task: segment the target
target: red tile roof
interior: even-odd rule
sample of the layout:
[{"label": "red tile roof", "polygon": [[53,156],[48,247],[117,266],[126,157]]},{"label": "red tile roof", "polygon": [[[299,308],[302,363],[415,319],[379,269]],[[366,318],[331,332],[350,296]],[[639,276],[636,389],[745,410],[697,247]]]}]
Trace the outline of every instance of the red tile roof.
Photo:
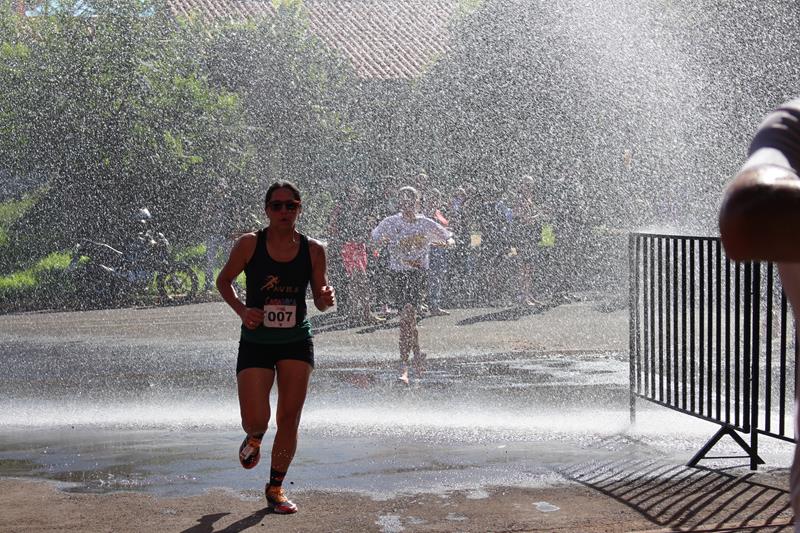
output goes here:
[{"label": "red tile roof", "polygon": [[[418,76],[434,61],[448,50],[449,24],[458,8],[458,0],[306,0],[303,4],[307,12],[311,31],[329,46],[337,50],[351,61],[359,77],[366,79],[393,79],[412,78]],[[168,0],[169,5],[175,15],[195,13],[202,17],[236,19],[275,15],[275,10],[271,0]]]}]

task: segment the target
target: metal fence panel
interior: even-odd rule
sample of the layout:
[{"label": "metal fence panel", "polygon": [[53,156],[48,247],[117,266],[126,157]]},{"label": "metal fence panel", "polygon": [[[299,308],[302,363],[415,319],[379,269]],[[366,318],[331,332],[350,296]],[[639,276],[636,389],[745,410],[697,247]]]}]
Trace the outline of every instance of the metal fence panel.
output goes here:
[{"label": "metal fence panel", "polygon": [[751,434],[751,446],[757,450],[757,434],[793,441],[792,411],[795,387],[796,329],[780,284],[776,266],[770,263],[741,263],[731,261],[726,255],[718,237],[711,237],[634,233],[629,238],[630,298],[630,358],[631,412],[633,417],[636,397],[715,423],[728,429]]}]

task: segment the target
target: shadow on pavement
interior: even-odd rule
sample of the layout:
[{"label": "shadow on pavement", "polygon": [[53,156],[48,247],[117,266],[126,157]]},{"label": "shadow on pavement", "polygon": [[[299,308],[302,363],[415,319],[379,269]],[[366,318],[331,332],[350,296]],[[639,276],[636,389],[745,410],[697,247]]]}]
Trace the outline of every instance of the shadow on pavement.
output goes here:
[{"label": "shadow on pavement", "polygon": [[494,312],[467,318],[457,322],[456,325],[461,326],[474,325],[482,322],[493,321],[503,321],[518,320],[529,315],[542,313],[557,306],[557,303],[546,303],[530,306],[520,306],[509,308]]},{"label": "shadow on pavement", "polygon": [[705,468],[694,468],[648,460],[628,460],[576,465],[561,472],[565,477],[598,491],[632,508],[653,522],[672,531],[793,531],[789,491],[758,479],[758,475],[750,473],[741,476]]},{"label": "shadow on pavement", "polygon": [[215,530],[214,523],[231,513],[218,513],[205,515],[198,519],[198,524],[181,532],[182,533],[238,533],[254,526],[262,521],[269,512],[266,508],[255,512],[248,516],[222,529]]},{"label": "shadow on pavement", "polygon": [[328,313],[311,316],[308,319],[315,333],[329,331],[336,331],[346,329],[350,327],[346,318],[339,313],[333,312],[335,313]]},{"label": "shadow on pavement", "polygon": [[358,334],[371,333],[378,330],[385,329],[391,329],[399,327],[399,321],[395,318],[390,318],[379,322],[367,324],[361,321],[355,321],[338,313],[331,313],[317,315],[310,317],[309,321],[315,333],[320,333],[338,331],[349,329],[356,329]]},{"label": "shadow on pavement", "polygon": [[[381,330],[394,329],[399,328],[399,317],[395,314],[382,320],[369,323],[362,321],[355,321],[348,318],[337,313],[330,313],[332,314],[318,315],[308,318],[315,333],[320,333],[338,331],[349,329],[354,329],[357,334],[366,334]],[[428,314],[417,314],[417,323],[420,323],[431,316]]]}]

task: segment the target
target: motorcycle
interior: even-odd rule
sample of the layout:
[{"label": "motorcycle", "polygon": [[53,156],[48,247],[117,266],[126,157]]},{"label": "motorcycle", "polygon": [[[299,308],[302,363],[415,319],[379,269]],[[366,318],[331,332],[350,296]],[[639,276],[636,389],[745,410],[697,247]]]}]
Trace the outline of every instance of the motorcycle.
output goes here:
[{"label": "motorcycle", "polygon": [[[165,235],[146,226],[147,219],[142,218],[144,229],[138,232],[129,249],[122,251],[108,244],[83,238],[75,247],[67,271],[71,275],[78,296],[91,302],[108,306],[149,293],[155,289],[162,301],[193,300],[196,296],[198,288],[198,276],[187,262],[174,260],[170,244]],[[147,209],[141,210],[149,216]]]}]

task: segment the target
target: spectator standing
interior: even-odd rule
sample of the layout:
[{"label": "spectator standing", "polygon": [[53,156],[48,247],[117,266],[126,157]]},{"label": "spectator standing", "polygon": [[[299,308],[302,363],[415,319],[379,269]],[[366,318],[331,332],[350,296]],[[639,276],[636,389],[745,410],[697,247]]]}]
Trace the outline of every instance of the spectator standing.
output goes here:
[{"label": "spectator standing", "polygon": [[450,306],[461,303],[466,304],[473,303],[477,298],[476,283],[469,283],[468,273],[472,271],[471,265],[472,259],[471,246],[474,200],[474,193],[469,186],[457,188],[449,204],[448,215],[449,228],[454,236],[454,244],[447,248],[448,254],[449,286],[445,287],[445,293],[453,298],[457,295],[461,296],[461,301],[451,300]]},{"label": "spectator standing", "polygon": [[361,188],[353,184],[333,209],[330,221],[329,233],[331,241],[330,245],[338,260],[333,270],[340,281],[339,285],[344,287],[344,291],[340,291],[338,307],[349,323],[355,325],[365,325],[377,323],[384,320],[372,314],[371,309],[370,290],[368,276],[368,255],[369,229],[375,224],[370,220],[364,218],[363,214],[368,211],[366,198]]},{"label": "spectator standing", "polygon": [[533,278],[538,269],[542,267],[542,255],[540,251],[540,241],[542,233],[542,226],[543,212],[535,202],[533,179],[527,176],[522,179],[514,197],[513,207],[512,232],[513,246],[516,252],[516,263],[518,267],[518,283],[516,297],[517,303],[523,306],[529,306],[539,304],[533,293]]},{"label": "spectator standing", "polygon": [[506,296],[505,292],[509,284],[512,273],[509,267],[509,255],[511,243],[509,232],[513,216],[513,212],[499,192],[493,189],[483,189],[479,194],[476,211],[477,225],[480,229],[481,235],[477,268],[470,271],[473,278],[481,280],[481,300],[488,305],[501,305],[506,303]]},{"label": "spectator standing", "polygon": [[[430,251],[428,275],[428,287],[427,296],[429,313],[433,316],[442,316],[451,314],[442,308],[442,294],[448,275],[448,251],[445,244],[433,243]],[[432,189],[424,196],[425,210],[425,215],[446,228],[450,225],[444,213],[443,198],[442,193],[437,189]]]}]

